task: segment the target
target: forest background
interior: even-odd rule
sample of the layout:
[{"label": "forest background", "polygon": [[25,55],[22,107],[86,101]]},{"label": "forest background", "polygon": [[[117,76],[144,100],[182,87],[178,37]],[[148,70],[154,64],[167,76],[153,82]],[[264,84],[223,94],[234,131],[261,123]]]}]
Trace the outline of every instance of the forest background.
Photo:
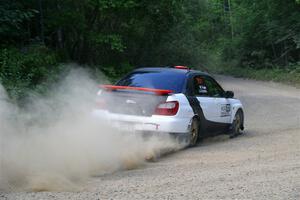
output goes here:
[{"label": "forest background", "polygon": [[185,65],[213,73],[226,74],[257,79],[279,81],[296,85],[300,85],[300,0],[152,0],[11,0],[0,0],[0,82],[6,89],[13,100],[17,102],[25,98],[28,91],[40,93],[45,93],[50,85],[60,79],[71,67],[65,63],[76,63],[90,71],[95,75],[104,73],[112,82],[136,67],[155,66]]}]

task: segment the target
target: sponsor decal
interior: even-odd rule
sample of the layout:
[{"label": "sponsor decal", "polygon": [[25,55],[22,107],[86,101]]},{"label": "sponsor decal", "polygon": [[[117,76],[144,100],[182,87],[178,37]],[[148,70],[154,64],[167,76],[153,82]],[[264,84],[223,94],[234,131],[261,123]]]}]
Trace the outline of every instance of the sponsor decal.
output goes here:
[{"label": "sponsor decal", "polygon": [[221,117],[224,117],[232,115],[231,114],[231,105],[229,104],[222,104],[221,107]]}]

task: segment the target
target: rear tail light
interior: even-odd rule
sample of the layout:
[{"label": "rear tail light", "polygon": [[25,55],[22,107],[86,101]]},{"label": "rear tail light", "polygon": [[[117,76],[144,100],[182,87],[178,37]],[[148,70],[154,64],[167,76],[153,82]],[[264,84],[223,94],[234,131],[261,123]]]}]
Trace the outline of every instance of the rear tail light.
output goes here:
[{"label": "rear tail light", "polygon": [[155,114],[157,115],[161,115],[172,116],[177,114],[179,107],[179,102],[177,101],[172,101],[168,102],[165,102],[161,103],[156,107]]}]

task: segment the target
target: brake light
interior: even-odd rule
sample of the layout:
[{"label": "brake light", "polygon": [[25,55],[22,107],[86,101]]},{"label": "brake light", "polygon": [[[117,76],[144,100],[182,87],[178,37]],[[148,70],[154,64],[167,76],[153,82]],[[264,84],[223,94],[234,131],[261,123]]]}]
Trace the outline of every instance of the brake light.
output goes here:
[{"label": "brake light", "polygon": [[190,69],[186,66],[176,66],[173,68],[179,69],[183,69],[188,70]]},{"label": "brake light", "polygon": [[161,103],[156,107],[155,114],[158,115],[162,115],[171,116],[176,115],[179,109],[179,102],[177,101],[171,101],[169,102],[165,102]]}]

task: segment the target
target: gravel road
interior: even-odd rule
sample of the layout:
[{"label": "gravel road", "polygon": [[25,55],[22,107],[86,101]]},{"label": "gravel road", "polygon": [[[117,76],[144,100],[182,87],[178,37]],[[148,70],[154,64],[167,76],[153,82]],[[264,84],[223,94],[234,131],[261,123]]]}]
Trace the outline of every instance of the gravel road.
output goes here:
[{"label": "gravel road", "polygon": [[0,193],[0,199],[91,199],[95,200],[100,199],[296,199],[300,199],[300,89],[275,83],[264,82],[220,76],[216,77],[227,90],[233,90],[237,98],[241,99],[245,107],[246,129],[244,135],[230,140],[227,135],[206,139],[196,147],[183,150],[164,156],[155,162],[151,162],[132,170],[117,172],[92,178],[76,192],[42,192],[38,193],[28,192],[20,192]]}]

